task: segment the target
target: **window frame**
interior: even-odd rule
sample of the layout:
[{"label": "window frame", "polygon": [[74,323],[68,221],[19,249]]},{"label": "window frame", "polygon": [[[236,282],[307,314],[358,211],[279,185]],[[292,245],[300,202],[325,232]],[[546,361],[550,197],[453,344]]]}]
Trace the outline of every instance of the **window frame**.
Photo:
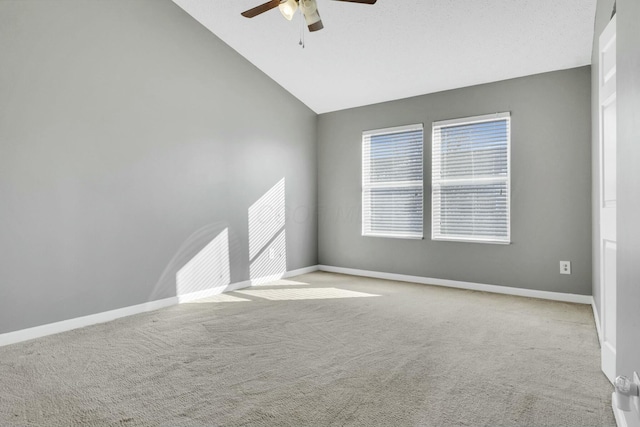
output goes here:
[{"label": "window frame", "polygon": [[[415,240],[424,240],[424,219],[425,197],[424,191],[425,187],[424,182],[424,149],[425,145],[424,130],[424,123],[416,123],[414,124],[362,131],[361,154],[361,185],[361,198],[362,214],[361,235],[364,237],[376,237]],[[370,169],[366,164],[371,162],[365,158],[365,145],[368,139],[370,144],[371,137],[376,136],[392,134],[399,134],[405,132],[413,132],[419,130],[422,134],[420,162],[421,180],[417,181],[394,181],[383,183],[373,184],[367,181],[366,171]],[[372,230],[371,223],[366,221],[367,211],[371,219],[371,200],[369,197],[369,205],[366,204],[366,192],[376,188],[420,188],[422,191],[421,201],[422,211],[420,220],[421,226],[419,234],[402,234],[378,232]],[[369,230],[366,229],[368,224]]]},{"label": "window frame", "polygon": [[[512,245],[511,236],[511,149],[512,137],[511,112],[498,113],[467,117],[438,121],[432,123],[432,151],[431,155],[432,159],[431,206],[431,240],[436,241],[459,242],[505,245]],[[440,234],[436,234],[435,213],[436,199],[435,186],[444,180],[440,179],[436,180],[434,176],[434,165],[436,158],[436,140],[435,136],[436,130],[446,127],[468,125],[500,121],[507,120],[507,173],[505,177],[500,177],[496,176],[491,179],[484,178],[476,179],[460,180],[457,182],[464,182],[469,185],[473,185],[473,183],[501,182],[505,182],[507,187],[506,197],[507,215],[507,228],[506,237],[500,238],[495,236],[491,237],[456,235],[449,236]]]}]

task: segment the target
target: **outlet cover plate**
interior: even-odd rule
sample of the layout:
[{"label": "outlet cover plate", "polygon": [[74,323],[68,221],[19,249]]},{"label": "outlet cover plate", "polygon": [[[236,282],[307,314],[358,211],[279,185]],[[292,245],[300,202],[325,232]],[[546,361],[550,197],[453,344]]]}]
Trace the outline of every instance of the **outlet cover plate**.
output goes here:
[{"label": "outlet cover plate", "polygon": [[569,261],[560,261],[560,274],[565,274],[570,275],[571,273],[571,262]]}]

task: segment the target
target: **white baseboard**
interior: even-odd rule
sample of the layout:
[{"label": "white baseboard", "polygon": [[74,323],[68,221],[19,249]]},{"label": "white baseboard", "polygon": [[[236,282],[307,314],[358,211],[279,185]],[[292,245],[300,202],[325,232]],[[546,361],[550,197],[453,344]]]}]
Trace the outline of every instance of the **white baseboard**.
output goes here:
[{"label": "white baseboard", "polygon": [[311,266],[294,270],[288,271],[284,274],[282,278],[287,278],[297,276],[314,272],[319,270],[321,266],[317,265],[313,265],[315,266]]},{"label": "white baseboard", "polygon": [[323,265],[319,265],[319,270],[323,271],[390,280],[440,286],[479,291],[519,296],[542,299],[566,302],[585,304],[591,304],[593,298],[589,295],[582,295],[544,291],[476,283],[424,277],[364,270]]},{"label": "white baseboard", "polygon": [[244,288],[258,284],[317,271],[318,265],[285,272],[265,278],[254,279],[231,284],[223,288],[214,288],[159,300],[147,302],[140,304],[85,316],[6,333],[0,335],[0,347],[29,340],[109,321],[124,317],[151,311],[182,303]]},{"label": "white baseboard", "polygon": [[256,286],[279,280],[301,275],[320,270],[318,265],[313,266],[307,267],[275,274],[248,281],[249,285],[247,286]]},{"label": "white baseboard", "polygon": [[640,427],[640,414],[632,409],[631,411],[623,411],[617,407],[616,401],[617,401],[616,393],[614,392],[612,395],[612,407],[616,422],[618,427]]},{"label": "white baseboard", "polygon": [[612,404],[612,408],[617,426],[618,427],[628,427],[628,425],[626,421],[626,418],[623,411],[618,408],[616,404],[616,392],[613,392],[611,398]]},{"label": "white baseboard", "polygon": [[220,287],[207,289],[177,296],[178,304],[189,302],[200,299],[211,297],[225,292],[229,292],[241,289],[252,286],[252,281],[248,280],[247,281],[239,282],[227,285],[226,287]]},{"label": "white baseboard", "polygon": [[591,304],[593,312],[596,329],[598,340],[600,344],[601,347],[602,345],[602,338],[600,320],[598,311],[596,307],[594,298],[592,296]]},{"label": "white baseboard", "polygon": [[3,346],[29,340],[88,326],[113,320],[132,315],[151,311],[177,304],[178,300],[176,296],[165,299],[147,302],[145,303],[71,319],[43,325],[7,333],[0,334],[0,346]]},{"label": "white baseboard", "polygon": [[[123,317],[155,310],[173,305],[211,296],[224,292],[228,292],[277,280],[309,273],[320,270],[330,272],[359,276],[432,285],[488,292],[544,299],[585,304],[592,304],[593,298],[589,296],[533,290],[475,283],[380,272],[322,265],[316,265],[285,272],[262,278],[233,283],[223,288],[217,288],[200,291],[184,295],[154,301],[95,314],[2,334],[0,334],[0,346],[12,344],[87,326],[110,321]],[[596,326],[600,336],[599,322],[596,317]]]}]

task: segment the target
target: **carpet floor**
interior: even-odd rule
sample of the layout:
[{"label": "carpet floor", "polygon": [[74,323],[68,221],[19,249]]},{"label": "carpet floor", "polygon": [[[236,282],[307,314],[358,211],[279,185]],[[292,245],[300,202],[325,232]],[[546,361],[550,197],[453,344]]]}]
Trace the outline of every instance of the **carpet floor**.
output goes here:
[{"label": "carpet floor", "polygon": [[590,306],[316,272],[267,285],[248,289],[0,348],[0,426],[493,426],[615,426],[610,399],[612,388],[600,370],[599,348]]}]

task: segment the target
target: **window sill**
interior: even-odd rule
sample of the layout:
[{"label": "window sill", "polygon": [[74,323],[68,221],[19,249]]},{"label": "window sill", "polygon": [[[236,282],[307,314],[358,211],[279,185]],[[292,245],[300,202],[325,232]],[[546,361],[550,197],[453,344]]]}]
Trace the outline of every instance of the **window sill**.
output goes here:
[{"label": "window sill", "polygon": [[416,240],[424,240],[424,236],[418,236],[396,235],[391,234],[373,233],[364,233],[363,232],[362,237],[368,237],[389,238],[399,239]]},{"label": "window sill", "polygon": [[489,244],[500,245],[510,245],[513,243],[510,241],[501,241],[493,240],[479,239],[465,238],[459,237],[461,238],[451,237],[434,237],[432,236],[431,240],[434,241],[452,242],[475,243]]}]

